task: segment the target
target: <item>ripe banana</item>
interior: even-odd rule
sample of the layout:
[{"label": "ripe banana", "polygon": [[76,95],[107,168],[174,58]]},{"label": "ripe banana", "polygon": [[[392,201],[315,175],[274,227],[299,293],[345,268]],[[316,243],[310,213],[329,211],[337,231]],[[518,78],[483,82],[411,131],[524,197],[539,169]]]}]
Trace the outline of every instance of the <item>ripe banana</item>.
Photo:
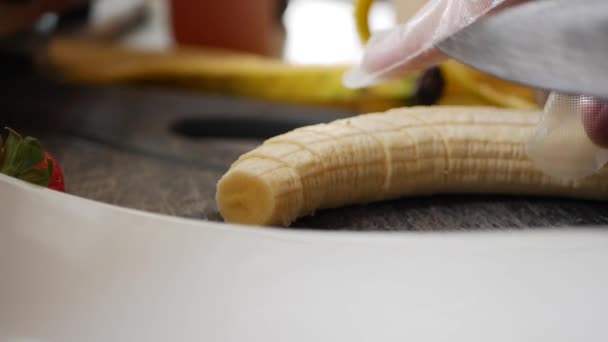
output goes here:
[{"label": "ripe banana", "polygon": [[355,24],[357,32],[359,38],[362,43],[366,43],[369,39],[371,35],[369,25],[369,14],[372,6],[375,0],[354,0],[354,12]]},{"label": "ripe banana", "polygon": [[54,39],[49,50],[51,64],[57,69],[71,82],[94,84],[113,84],[117,83],[138,84],[152,84],[212,93],[260,99],[270,101],[306,105],[315,105],[334,108],[344,108],[364,112],[382,110],[411,104],[415,95],[417,74],[393,82],[363,89],[350,89],[342,86],[342,76],[349,66],[344,65],[292,65],[277,59],[248,54],[216,49],[179,47],[172,51],[156,52],[131,49],[113,44],[83,41],[75,39]]},{"label": "ripe banana", "polygon": [[[156,84],[180,88],[287,103],[343,108],[364,112],[383,111],[388,109],[419,104],[446,104],[494,106],[524,109],[536,108],[534,92],[530,89],[495,79],[459,64],[452,62],[439,66],[439,73],[430,72],[412,75],[406,78],[362,89],[348,89],[342,85],[342,76],[349,66],[343,65],[291,65],[275,59],[221,50],[188,48],[182,47],[174,51],[164,52],[139,51],[110,44],[58,38],[51,42],[49,50],[50,63],[59,70],[72,82],[94,84],[117,83]],[[429,80],[428,74],[432,76],[430,82],[420,82],[420,78]]]},{"label": "ripe banana", "polygon": [[538,111],[521,111],[484,107],[446,106],[396,108],[383,113],[367,114],[323,124],[302,127],[267,140],[262,145],[238,158],[217,184],[216,201],[221,214],[227,222],[256,225],[280,225],[287,226],[299,217],[311,214],[320,209],[392,199],[405,196],[426,195],[445,193],[487,193],[533,195],[549,195],[590,199],[608,199],[608,172],[604,171],[578,182],[553,178],[539,171],[526,156],[526,143],[541,115]]}]

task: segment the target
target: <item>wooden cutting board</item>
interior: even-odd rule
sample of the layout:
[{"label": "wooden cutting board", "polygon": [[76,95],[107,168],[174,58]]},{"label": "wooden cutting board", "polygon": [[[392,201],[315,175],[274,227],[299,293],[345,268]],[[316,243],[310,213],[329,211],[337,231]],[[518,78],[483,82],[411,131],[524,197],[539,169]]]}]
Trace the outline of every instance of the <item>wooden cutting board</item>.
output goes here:
[{"label": "wooden cutting board", "polygon": [[[131,208],[177,216],[220,221],[214,199],[216,182],[238,156],[259,144],[266,138],[303,125],[325,122],[356,113],[315,108],[297,107],[150,88],[118,87],[74,87],[36,80],[21,80],[20,82],[4,81],[0,86],[0,124],[10,126],[25,134],[39,136],[64,168],[68,192],[83,197]],[[414,230],[497,229],[576,225],[595,225],[608,223],[608,209],[604,203],[557,199],[493,196],[450,195],[396,200],[367,205],[320,211],[315,216],[304,218],[295,223],[294,227],[347,230]]]}]

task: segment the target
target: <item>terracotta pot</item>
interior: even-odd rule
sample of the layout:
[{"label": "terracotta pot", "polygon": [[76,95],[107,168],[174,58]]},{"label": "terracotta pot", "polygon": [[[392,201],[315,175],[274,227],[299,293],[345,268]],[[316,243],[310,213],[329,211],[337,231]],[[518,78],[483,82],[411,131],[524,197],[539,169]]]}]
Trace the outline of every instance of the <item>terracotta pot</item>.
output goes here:
[{"label": "terracotta pot", "polygon": [[184,45],[194,45],[215,47],[273,56],[281,55],[284,35],[280,18],[281,9],[279,0],[170,0],[170,6],[173,35],[177,44]]}]

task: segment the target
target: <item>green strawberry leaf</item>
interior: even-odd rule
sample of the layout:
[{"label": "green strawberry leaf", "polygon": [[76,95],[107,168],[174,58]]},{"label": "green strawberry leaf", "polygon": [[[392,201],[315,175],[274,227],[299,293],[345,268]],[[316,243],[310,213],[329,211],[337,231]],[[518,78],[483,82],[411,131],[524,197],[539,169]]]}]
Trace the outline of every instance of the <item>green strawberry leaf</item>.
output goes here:
[{"label": "green strawberry leaf", "polygon": [[43,162],[45,157],[42,146],[38,140],[30,137],[26,137],[19,146],[17,151],[16,166],[16,176],[29,171],[34,168],[42,162]]},{"label": "green strawberry leaf", "polygon": [[18,177],[23,174],[34,168],[44,160],[44,149],[37,139],[30,137],[23,138],[13,130],[7,128],[9,134],[3,149],[3,163],[0,172],[8,175]]},{"label": "green strawberry leaf", "polygon": [[22,141],[23,140],[20,135],[11,129],[10,128],[6,128],[9,132],[8,136],[4,145],[3,154],[4,156],[2,166],[0,169],[0,173],[3,173],[10,176],[15,176],[15,160],[17,157],[17,152]]},{"label": "green strawberry leaf", "polygon": [[48,169],[33,169],[21,175],[15,178],[17,178],[27,182],[42,186],[48,186],[50,179],[50,174]]},{"label": "green strawberry leaf", "polygon": [[38,168],[38,165],[45,160],[44,148],[37,139],[30,137],[23,138],[15,131],[7,127],[8,135],[3,144],[0,135],[0,173],[2,173],[17,178],[27,182],[42,186],[49,186],[54,168],[53,162],[48,159],[46,168]]}]

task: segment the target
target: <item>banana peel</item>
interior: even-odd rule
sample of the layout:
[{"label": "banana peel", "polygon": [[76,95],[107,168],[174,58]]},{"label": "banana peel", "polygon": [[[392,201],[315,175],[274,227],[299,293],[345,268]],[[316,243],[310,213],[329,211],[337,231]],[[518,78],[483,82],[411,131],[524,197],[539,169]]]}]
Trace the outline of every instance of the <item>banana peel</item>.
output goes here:
[{"label": "banana peel", "polygon": [[420,81],[424,73],[414,74],[405,78],[361,89],[350,89],[342,86],[342,76],[349,69],[349,65],[292,65],[277,59],[242,53],[215,49],[182,47],[169,51],[146,51],[123,47],[117,44],[56,37],[49,45],[49,59],[51,66],[59,71],[66,81],[81,84],[122,84],[157,85],[201,92],[235,96],[284,103],[346,109],[361,112],[374,112],[420,104],[422,90],[434,94],[432,103],[423,104],[490,106],[523,109],[537,108],[534,90],[493,78],[452,61],[439,65],[439,79],[431,89],[423,88]]},{"label": "banana peel", "polygon": [[448,60],[441,65],[440,69],[445,79],[444,83],[445,87],[442,95],[437,104],[442,105],[485,105],[505,108],[527,110],[539,109],[540,107],[537,101],[537,92],[535,89],[526,87],[499,79],[478,71],[453,60]]}]

